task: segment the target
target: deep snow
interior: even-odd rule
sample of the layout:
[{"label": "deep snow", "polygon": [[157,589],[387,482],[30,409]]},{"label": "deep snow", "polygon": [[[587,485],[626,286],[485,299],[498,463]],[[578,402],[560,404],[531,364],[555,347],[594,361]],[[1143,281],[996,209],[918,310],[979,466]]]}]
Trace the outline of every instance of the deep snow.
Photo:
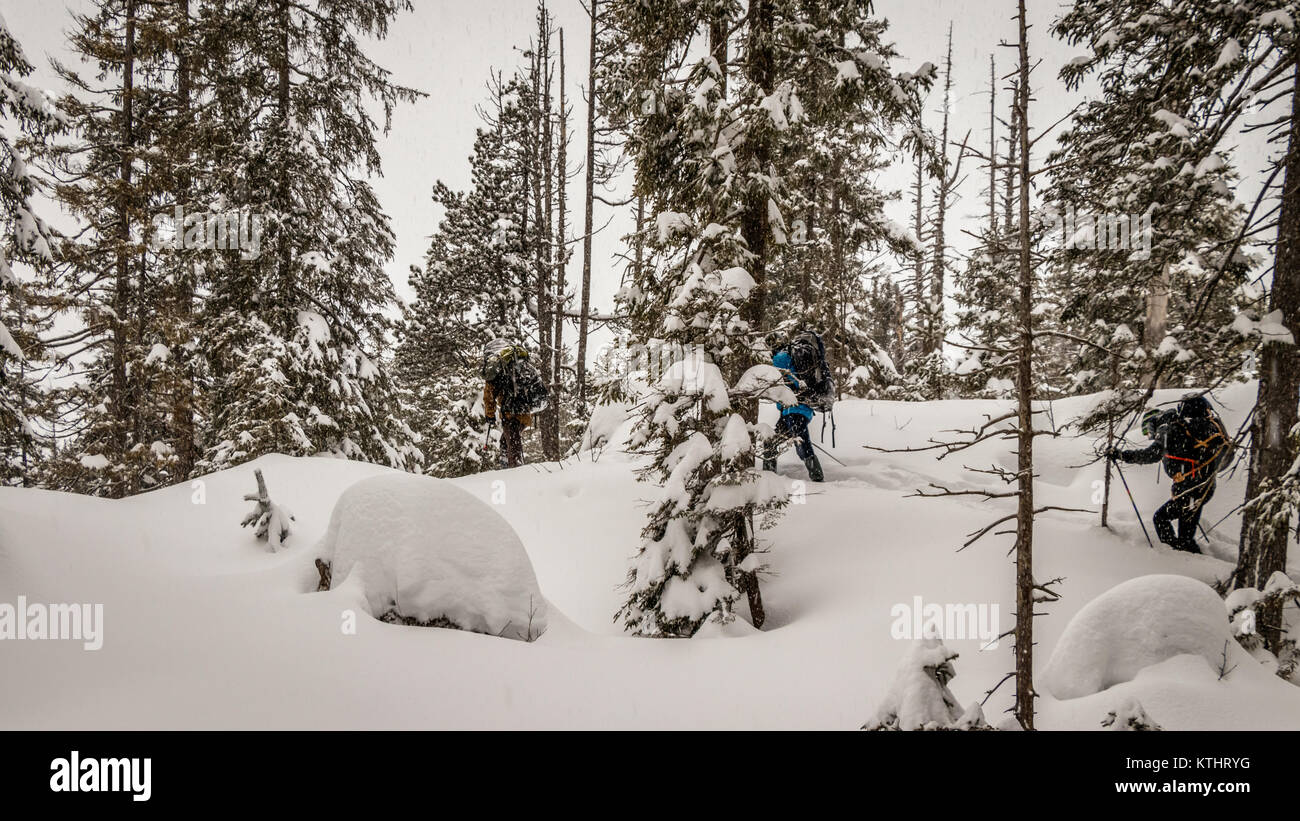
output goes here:
[{"label": "deep snow", "polygon": [[[313,560],[339,494],[362,478],[395,473],[379,466],[319,458],[268,457],[191,483],[116,502],[33,490],[0,489],[0,600],[103,602],[104,649],[86,652],[77,641],[0,641],[0,728],[857,728],[874,715],[911,643],[895,637],[893,610],[915,603],[998,605],[1003,629],[1010,627],[1014,595],[1007,537],[991,537],[959,553],[965,534],[1010,511],[1010,503],[904,498],[929,482],[973,488],[995,480],[962,467],[1014,466],[1009,442],[991,442],[939,461],[932,453],[873,453],[860,445],[918,446],[940,430],[969,426],[1006,405],[992,400],[911,404],[849,400],[837,406],[839,464],[823,456],[828,482],[812,485],[791,455],[780,469],[798,497],[775,529],[763,532],[771,574],[762,581],[768,622],[762,632],[736,624],[692,640],[660,641],[625,637],[612,619],[654,488],[638,483],[613,431],[607,447],[565,461],[473,476],[454,482],[505,516],[526,549],[549,607],[548,631],[532,644],[453,630],[396,626],[361,617],[355,635],[344,633],[345,611],[363,610],[363,593],[353,585],[319,594]],[[1102,692],[1059,702],[1043,684],[1042,674],[1071,617],[1103,592],[1138,575],[1173,574],[1210,582],[1231,570],[1237,516],[1213,531],[1210,557],[1148,548],[1120,485],[1111,496],[1112,531],[1099,528],[1097,514],[1053,512],[1039,516],[1034,569],[1039,579],[1063,578],[1061,599],[1036,621],[1039,727],[1097,729],[1107,713],[1134,699],[1165,729],[1300,729],[1300,689],[1272,676],[1230,675],[1221,681],[1201,657],[1177,654]],[[1097,509],[1102,464],[1090,464],[1091,440],[1065,436],[1038,439],[1038,504]],[[982,652],[979,639],[946,638],[945,645],[958,653],[951,690],[962,706],[977,701],[1011,667],[1010,642]],[[238,525],[260,466],[275,498],[297,515],[294,532],[276,554]],[[1125,470],[1144,517],[1168,496],[1168,480],[1155,467]],[[1207,528],[1242,500],[1243,469],[1222,482],[1203,519]],[[1223,391],[1225,421],[1235,429],[1254,398],[1253,384]],[[1097,400],[1092,397],[1053,403],[1046,421],[1059,427]],[[1005,685],[983,708],[990,723],[1004,722],[1011,694]]]}]

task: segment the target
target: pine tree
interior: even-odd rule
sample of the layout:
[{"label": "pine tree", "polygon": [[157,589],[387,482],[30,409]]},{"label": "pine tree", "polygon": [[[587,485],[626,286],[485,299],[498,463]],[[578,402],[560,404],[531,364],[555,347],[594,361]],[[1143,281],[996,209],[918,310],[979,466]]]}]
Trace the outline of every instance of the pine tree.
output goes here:
[{"label": "pine tree", "polygon": [[[1123,85],[1111,84],[1114,102],[1147,115],[1131,122],[1145,124],[1157,117],[1174,137],[1190,136],[1178,157],[1189,178],[1176,189],[1178,202],[1194,199],[1203,180],[1213,192],[1215,175],[1221,179],[1226,162],[1220,152],[1238,128],[1265,129],[1270,140],[1287,148],[1269,159],[1269,173],[1259,195],[1215,259],[1219,264],[1198,279],[1198,295],[1184,326],[1215,328],[1212,307],[1232,280],[1245,241],[1276,228],[1271,285],[1257,315],[1267,311],[1294,336],[1300,325],[1300,233],[1300,129],[1293,111],[1280,106],[1295,99],[1300,73],[1295,70],[1300,49],[1293,4],[1278,0],[1255,0],[1234,4],[1183,4],[1175,9],[1154,0],[1133,0],[1120,4],[1090,2],[1078,4],[1056,24],[1057,33],[1074,43],[1085,43],[1092,49],[1066,69],[1066,80],[1097,71],[1103,78],[1129,75]],[[1291,433],[1297,422],[1297,396],[1300,392],[1300,358],[1293,339],[1274,334],[1259,345],[1259,394],[1252,416],[1250,466],[1239,556],[1232,586],[1262,588],[1274,572],[1285,569],[1288,536],[1296,511],[1286,487],[1298,447]],[[1260,627],[1271,647],[1281,646],[1281,612],[1270,612]],[[1177,101],[1182,109],[1142,110],[1148,99]],[[1269,120],[1249,123],[1250,112],[1261,110]],[[1272,103],[1278,103],[1280,113],[1273,117]]]},{"label": "pine tree", "polygon": [[[1157,387],[1210,385],[1241,370],[1244,340],[1229,327],[1238,308],[1233,294],[1246,279],[1252,260],[1229,246],[1241,230],[1245,209],[1232,199],[1237,181],[1225,154],[1206,150],[1194,124],[1182,117],[1195,103],[1195,83],[1163,81],[1168,65],[1145,63],[1144,59],[1097,67],[1103,95],[1082,105],[1049,162],[1056,168],[1052,182],[1059,227],[1052,240],[1062,250],[1051,288],[1060,295],[1059,315],[1062,328],[1093,343],[1069,351],[1060,369],[1072,375],[1069,388],[1080,393],[1153,382]],[[1119,385],[1111,385],[1109,344],[1114,335],[1134,334],[1136,344],[1120,359]],[[1222,285],[1193,324],[1205,284],[1213,271],[1222,271]],[[1071,64],[1061,72],[1068,85],[1077,87],[1087,66]],[[1068,16],[1058,26],[1058,35],[1077,38],[1080,19]],[[1133,138],[1136,123],[1148,123],[1148,133],[1141,139]]]},{"label": "pine tree", "polygon": [[412,394],[413,416],[426,457],[425,472],[446,476],[461,475],[495,465],[492,447],[483,453],[486,432],[481,418],[479,356],[484,344],[496,337],[521,340],[532,326],[525,298],[531,253],[518,220],[520,198],[527,198],[521,171],[523,130],[527,124],[519,78],[504,84],[499,74],[493,81],[493,105],[484,113],[485,127],[479,128],[470,160],[472,185],[465,194],[452,191],[440,181],[434,188],[434,199],[445,212],[422,269],[412,272],[411,285],[417,296],[408,310],[397,358],[398,374],[404,388]]},{"label": "pine tree", "polygon": [[[31,303],[45,301],[32,291],[47,283],[53,260],[53,233],[33,210],[30,201],[39,186],[22,140],[44,141],[64,128],[64,121],[46,94],[24,80],[35,70],[4,20],[0,18],[0,86],[5,91],[0,100],[0,120],[7,126],[0,133],[0,282],[0,484],[29,484],[40,450],[34,419],[43,395],[37,384],[43,352],[39,333],[48,329],[49,308]],[[33,267],[42,282],[29,285],[21,282],[13,266],[20,263]]]},{"label": "pine tree", "polygon": [[[839,132],[847,141],[861,109],[879,110],[877,125],[916,116],[916,90],[929,80],[926,73],[894,76],[887,66],[893,52],[879,41],[885,24],[869,17],[867,4],[853,3],[824,7],[768,0],[751,4],[742,20],[740,4],[724,0],[675,3],[626,1],[611,5],[612,20],[626,43],[617,67],[623,106],[611,114],[628,132],[628,152],[637,166],[636,190],[650,205],[648,258],[625,291],[625,311],[649,348],[662,344],[684,353],[652,387],[632,443],[652,456],[643,478],[663,483],[666,491],[651,513],[630,578],[630,597],[620,614],[629,629],[648,634],[690,635],[713,612],[729,618],[733,600],[745,592],[755,626],[763,622],[756,576],[754,521],[784,504],[784,490],[772,485],[775,476],[754,471],[753,443],[764,434],[753,422],[756,394],[773,391],[771,366],[755,365],[767,355],[757,343],[767,321],[769,297],[789,286],[768,274],[790,236],[787,218],[799,212],[787,183],[799,162],[813,154],[811,136]],[[889,232],[878,223],[866,229],[878,236]]]},{"label": "pine tree", "polygon": [[[221,190],[230,191],[225,207],[261,216],[267,228],[260,254],[227,253],[210,267],[211,292],[206,301],[200,337],[209,357],[212,376],[210,433],[200,470],[220,469],[274,451],[300,455],[328,453],[410,469],[421,460],[383,354],[391,328],[383,310],[396,300],[383,266],[392,255],[395,237],[366,177],[379,171],[376,135],[388,126],[394,106],[418,94],[396,84],[362,49],[363,38],[383,39],[392,20],[410,4],[378,0],[307,7],[284,0],[239,0],[218,10],[229,25],[229,46],[213,69],[213,110],[231,125],[217,156]],[[385,117],[382,127],[370,115],[376,102]]]},{"label": "pine tree", "polygon": [[110,496],[126,495],[175,480],[175,450],[169,443],[167,409],[157,390],[169,351],[156,336],[165,323],[157,320],[162,306],[152,214],[166,194],[166,159],[150,150],[151,144],[173,133],[174,106],[168,78],[175,21],[170,6],[138,3],[134,0],[103,0],[93,13],[76,16],[70,44],[83,60],[96,66],[95,77],[56,63],[56,71],[72,90],[59,103],[72,128],[71,140],[50,145],[46,151],[59,179],[54,192],[64,207],[88,226],[59,245],[60,276],[74,295],[80,329],[59,339],[59,359],[69,363],[76,378],[59,399],[72,418],[61,428],[69,443],[48,473],[57,487]]}]

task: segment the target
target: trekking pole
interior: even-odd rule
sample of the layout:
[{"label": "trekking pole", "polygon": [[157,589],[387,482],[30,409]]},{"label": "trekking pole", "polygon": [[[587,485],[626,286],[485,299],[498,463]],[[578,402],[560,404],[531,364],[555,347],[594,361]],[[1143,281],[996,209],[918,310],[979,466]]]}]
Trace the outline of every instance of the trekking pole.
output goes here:
[{"label": "trekking pole", "polygon": [[482,453],[485,457],[488,452],[488,447],[490,440],[490,434],[495,423],[495,419],[490,419],[485,434],[484,442],[482,448]]},{"label": "trekking pole", "polygon": [[810,442],[815,448],[820,451],[841,466],[848,467],[848,466],[816,443]]},{"label": "trekking pole", "polygon": [[1117,460],[1114,465],[1129,498],[1136,516],[1150,547],[1154,550],[1154,545],[1151,540],[1143,519],[1138,508],[1122,471],[1119,467]]},{"label": "trekking pole", "polygon": [[824,442],[824,437],[827,418],[828,416],[831,422],[832,438],[832,448],[836,447],[836,425],[832,410],[823,415],[823,422],[821,432],[821,441]]}]

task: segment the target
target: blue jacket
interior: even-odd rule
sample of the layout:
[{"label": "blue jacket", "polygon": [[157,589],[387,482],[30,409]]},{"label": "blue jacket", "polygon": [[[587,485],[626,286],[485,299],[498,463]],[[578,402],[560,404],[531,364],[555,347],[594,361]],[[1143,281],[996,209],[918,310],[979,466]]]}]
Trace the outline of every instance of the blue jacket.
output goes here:
[{"label": "blue jacket", "polygon": [[[801,386],[798,380],[790,373],[792,369],[792,360],[790,354],[787,350],[782,350],[773,355],[772,364],[776,367],[786,372],[785,379],[791,390],[797,393]],[[814,412],[811,407],[801,403],[791,406],[787,406],[778,402],[777,407],[783,417],[789,414],[799,414],[810,420],[814,417]]]}]

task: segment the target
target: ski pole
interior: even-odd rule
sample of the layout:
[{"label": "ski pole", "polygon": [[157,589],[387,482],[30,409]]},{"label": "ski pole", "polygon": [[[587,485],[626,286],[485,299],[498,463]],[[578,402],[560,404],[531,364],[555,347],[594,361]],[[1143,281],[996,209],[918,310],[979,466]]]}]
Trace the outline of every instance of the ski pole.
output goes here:
[{"label": "ski pole", "polygon": [[1143,519],[1138,508],[1122,471],[1120,468],[1117,460],[1112,460],[1123,485],[1130,500],[1133,509],[1150,547],[1154,550],[1154,545],[1151,540]]},{"label": "ski pole", "polygon": [[838,464],[847,468],[848,466],[816,443],[810,441],[811,444]]}]

